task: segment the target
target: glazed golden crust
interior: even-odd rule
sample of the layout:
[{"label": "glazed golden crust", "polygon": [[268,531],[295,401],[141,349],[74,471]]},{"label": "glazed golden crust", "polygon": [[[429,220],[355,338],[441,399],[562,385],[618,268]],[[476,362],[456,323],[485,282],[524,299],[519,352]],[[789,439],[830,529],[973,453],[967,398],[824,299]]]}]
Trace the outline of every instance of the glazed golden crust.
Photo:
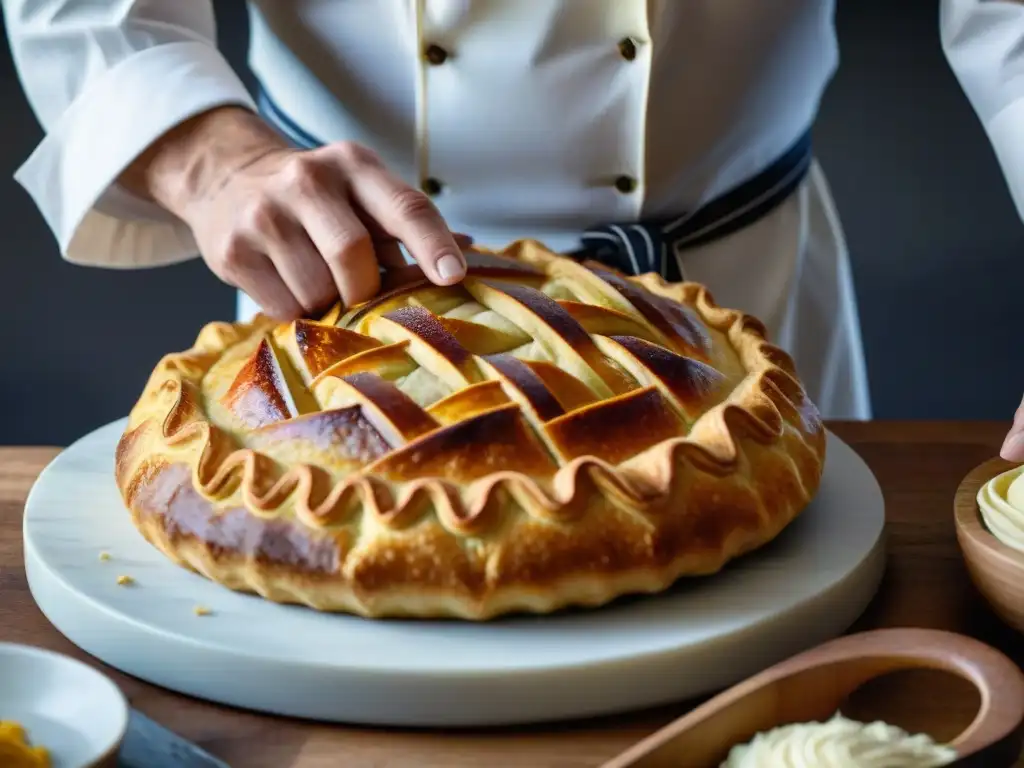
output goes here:
[{"label": "glazed golden crust", "polygon": [[169,558],[233,589],[258,593],[268,599],[369,616],[453,617],[480,620],[511,612],[550,612],[566,606],[598,606],[626,593],[662,591],[683,575],[707,575],[774,538],[802,511],[818,489],[825,455],[825,435],[819,414],[802,389],[789,356],[766,341],[763,324],[748,315],[717,307],[705,287],[692,283],[668,284],[653,274],[628,278],[597,264],[578,264],[524,240],[499,253],[473,252],[464,283],[447,289],[428,284],[415,267],[393,276],[380,297],[344,312],[337,306],[322,318],[279,325],[260,315],[250,323],[210,323],[191,350],[161,359],[133,410],[116,452],[116,482],[140,532]]}]

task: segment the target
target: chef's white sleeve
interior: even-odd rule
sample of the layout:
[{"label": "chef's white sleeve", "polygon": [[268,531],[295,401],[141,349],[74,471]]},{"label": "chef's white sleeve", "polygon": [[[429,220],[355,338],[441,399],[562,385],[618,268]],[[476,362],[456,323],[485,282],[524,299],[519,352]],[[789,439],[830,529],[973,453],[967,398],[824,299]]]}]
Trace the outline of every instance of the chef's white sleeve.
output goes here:
[{"label": "chef's white sleeve", "polygon": [[1024,0],[942,0],[940,8],[940,25],[942,46],[951,67],[986,131],[1019,214],[1024,219]]},{"label": "chef's white sleeve", "polygon": [[198,250],[187,226],[161,208],[127,192],[115,182],[123,170],[158,137],[187,118],[217,106],[235,104],[254,109],[254,105],[241,80],[216,48],[215,21],[211,0],[2,0],[7,33],[18,75],[29,102],[46,134],[14,176],[31,196],[57,240],[62,256],[73,263],[114,268],[137,268],[172,263],[194,257]]}]

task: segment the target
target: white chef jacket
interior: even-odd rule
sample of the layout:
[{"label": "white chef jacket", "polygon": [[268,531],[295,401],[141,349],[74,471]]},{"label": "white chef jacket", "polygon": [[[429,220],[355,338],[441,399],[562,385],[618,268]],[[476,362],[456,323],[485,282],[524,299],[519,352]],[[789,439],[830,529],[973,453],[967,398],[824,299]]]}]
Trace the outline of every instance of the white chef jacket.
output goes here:
[{"label": "white chef jacket", "polygon": [[[668,216],[697,209],[763,169],[812,124],[820,97],[837,63],[832,0],[358,0],[250,0],[250,66],[277,107],[307,134],[324,141],[351,140],[373,147],[393,170],[412,184],[436,178],[441,190],[435,201],[451,226],[494,246],[518,237],[537,237],[559,250],[576,246],[580,231],[597,222]],[[178,122],[219,104],[255,105],[216,47],[213,11],[208,0],[118,1],[2,0],[18,75],[47,134],[15,176],[36,202],[69,262],[110,267],[155,266],[194,257],[198,249],[186,225],[119,187],[115,178],[145,147]],[[733,235],[677,255],[687,277],[708,284],[721,304],[746,310],[766,321],[773,339],[793,354],[811,395],[827,417],[870,418],[870,407],[859,325],[845,245],[822,172],[815,163],[803,185],[769,215]],[[945,42],[975,104],[1020,112],[1005,57],[981,52],[992,42],[1013,50],[1024,26],[1024,7],[980,0],[942,0]],[[991,133],[1002,160],[1024,180],[1024,154],[1010,142],[1009,117]],[[448,53],[442,63],[423,54],[431,44]],[[621,40],[635,43],[635,57],[621,55]],[[634,181],[628,192],[615,184],[623,176]],[[242,298],[240,314],[253,311]]]}]

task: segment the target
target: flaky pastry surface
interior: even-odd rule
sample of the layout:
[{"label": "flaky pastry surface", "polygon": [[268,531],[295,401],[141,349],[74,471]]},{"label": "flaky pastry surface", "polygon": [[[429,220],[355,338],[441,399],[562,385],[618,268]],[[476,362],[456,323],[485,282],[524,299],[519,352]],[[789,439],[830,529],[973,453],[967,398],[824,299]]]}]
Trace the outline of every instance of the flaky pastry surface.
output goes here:
[{"label": "flaky pastry surface", "polygon": [[373,617],[445,617],[481,620],[512,612],[546,613],[568,606],[598,606],[626,593],[660,592],[684,575],[707,575],[771,540],[801,512],[818,490],[825,454],[825,434],[819,413],[806,396],[788,355],[766,341],[762,322],[716,305],[706,288],[694,283],[668,284],[653,274],[627,278],[599,264],[575,262],[523,240],[500,252],[470,251],[467,279],[453,287],[435,287],[411,267],[371,301],[344,311],[338,306],[319,319],[278,324],[261,315],[249,323],[213,323],[202,329],[192,349],[162,358],[132,411],[116,453],[116,481],[138,531],[170,559],[226,586],[275,601]]}]

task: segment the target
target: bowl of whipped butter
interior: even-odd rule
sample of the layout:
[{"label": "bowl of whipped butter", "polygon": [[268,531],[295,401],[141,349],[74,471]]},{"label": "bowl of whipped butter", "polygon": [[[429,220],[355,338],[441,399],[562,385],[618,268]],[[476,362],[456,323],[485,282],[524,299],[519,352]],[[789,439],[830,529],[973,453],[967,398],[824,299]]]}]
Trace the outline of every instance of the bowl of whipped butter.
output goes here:
[{"label": "bowl of whipped butter", "polygon": [[955,504],[955,522],[958,541],[972,582],[1001,619],[1019,631],[1024,632],[1024,465],[1015,466],[998,458],[978,466],[964,479],[957,493]]}]

